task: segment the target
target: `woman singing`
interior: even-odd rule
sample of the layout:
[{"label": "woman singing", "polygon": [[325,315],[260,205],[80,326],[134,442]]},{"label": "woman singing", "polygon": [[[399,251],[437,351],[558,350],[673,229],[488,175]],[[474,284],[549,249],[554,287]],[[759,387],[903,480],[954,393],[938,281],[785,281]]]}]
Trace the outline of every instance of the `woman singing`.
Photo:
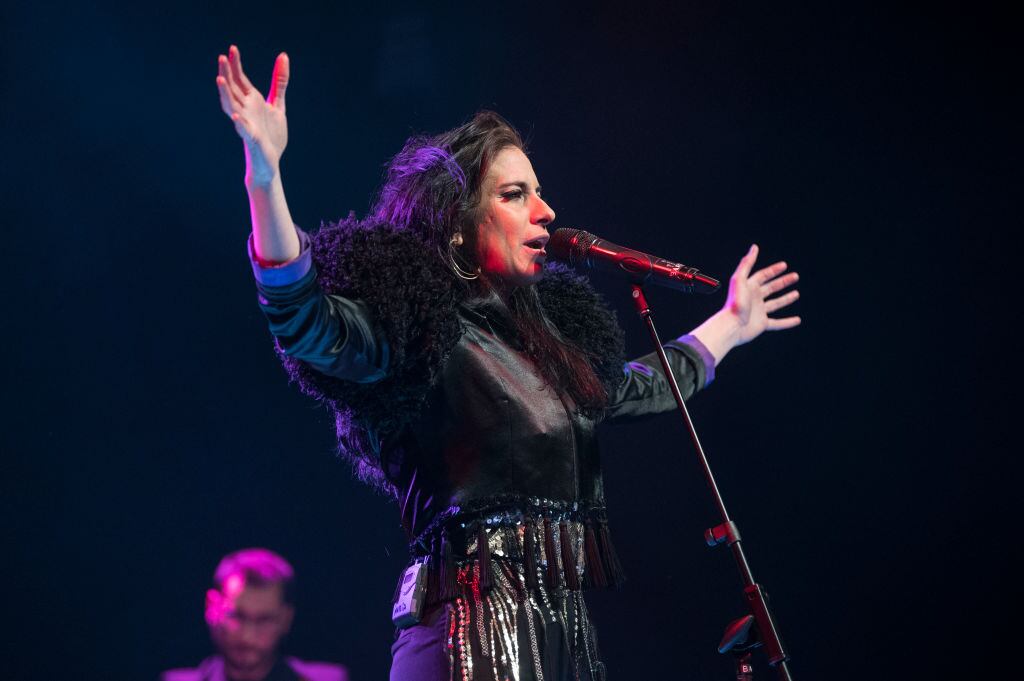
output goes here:
[{"label": "woman singing", "polygon": [[[285,198],[278,164],[287,143],[285,95],[289,77],[288,56],[277,57],[268,98],[264,98],[245,75],[237,48],[218,58],[220,103],[243,141],[253,230],[249,245],[259,296],[285,366],[305,392],[323,401],[335,415],[339,447],[361,478],[394,496],[410,541],[411,569],[396,591],[399,634],[393,647],[392,680],[476,679],[603,679],[604,673],[581,590],[617,585],[623,577],[608,527],[595,429],[600,422],[666,412],[676,406],[655,354],[624,363],[622,333],[613,315],[583,278],[544,263],[548,229],[555,220],[518,133],[497,114],[482,111],[466,124],[434,137],[413,137],[392,160],[373,210],[363,220],[352,217],[308,235],[294,227]],[[800,319],[767,316],[797,299],[795,290],[770,298],[798,280],[781,262],[750,274],[758,254],[755,245],[742,259],[731,280],[726,305],[692,332],[665,344],[673,371],[686,398],[706,385],[729,350],[767,331],[795,327]]]}]

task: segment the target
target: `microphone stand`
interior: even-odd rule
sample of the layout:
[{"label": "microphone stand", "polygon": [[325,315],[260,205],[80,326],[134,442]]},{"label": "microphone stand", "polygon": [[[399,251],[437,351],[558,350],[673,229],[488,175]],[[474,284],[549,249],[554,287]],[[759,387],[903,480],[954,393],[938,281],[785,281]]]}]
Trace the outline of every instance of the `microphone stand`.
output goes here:
[{"label": "microphone stand", "polygon": [[730,518],[663,347],[654,325],[650,309],[640,285],[633,283],[632,296],[638,313],[646,324],[671,390],[686,425],[720,515],[722,523],[705,531],[705,542],[711,547],[724,543],[730,547],[744,585],[743,594],[751,614],[737,620],[730,624],[718,652],[733,651],[737,658],[737,676],[745,681],[752,679],[752,669],[749,663],[749,649],[763,645],[771,666],[775,667],[779,678],[785,681],[792,681],[787,664],[789,656],[784,650],[777,628],[767,604],[767,595],[762,586],[756,582],[743,550],[738,526]]}]

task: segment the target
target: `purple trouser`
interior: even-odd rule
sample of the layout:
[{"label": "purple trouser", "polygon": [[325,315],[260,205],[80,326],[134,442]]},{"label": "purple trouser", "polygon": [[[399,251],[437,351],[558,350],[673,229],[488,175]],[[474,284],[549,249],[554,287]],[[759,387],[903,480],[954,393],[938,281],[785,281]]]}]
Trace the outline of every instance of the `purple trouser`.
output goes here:
[{"label": "purple trouser", "polygon": [[390,673],[390,681],[438,681],[450,679],[448,654],[447,650],[448,604],[441,604],[427,612],[419,624],[400,631],[392,648],[393,661]]}]

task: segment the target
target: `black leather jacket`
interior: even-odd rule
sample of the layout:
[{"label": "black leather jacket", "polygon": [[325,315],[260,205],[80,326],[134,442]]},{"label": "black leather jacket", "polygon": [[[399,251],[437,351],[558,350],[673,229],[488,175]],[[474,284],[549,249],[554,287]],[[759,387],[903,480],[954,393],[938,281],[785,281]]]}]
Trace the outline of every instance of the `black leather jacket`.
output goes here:
[{"label": "black leather jacket", "polygon": [[[506,505],[509,499],[533,498],[565,502],[587,509],[604,509],[604,494],[595,420],[581,414],[566,395],[558,395],[537,372],[533,363],[515,348],[514,338],[503,326],[498,311],[464,305],[458,310],[466,330],[444,368],[441,381],[432,392],[421,418],[392,451],[390,461],[397,463],[397,483],[403,503],[403,524],[413,536],[420,533],[436,512],[450,507],[481,509]],[[626,365],[620,386],[611,399],[603,420],[623,420],[671,410],[675,405],[655,353]],[[705,368],[698,351],[684,342],[671,341],[667,353],[685,398],[704,384]]]},{"label": "black leather jacket", "polygon": [[[566,337],[595,352],[595,369],[609,393],[607,410],[593,418],[553,389],[518,346],[496,303],[457,301],[448,272],[411,235],[385,227],[364,229],[339,224],[308,239],[302,233],[303,255],[281,268],[265,269],[254,263],[261,305],[289,372],[306,392],[327,401],[335,411],[342,451],[355,435],[359,455],[350,458],[361,477],[385,485],[395,494],[414,558],[428,557],[427,603],[454,599],[472,566],[476,588],[489,589],[502,561],[513,561],[527,588],[540,588],[539,578],[551,590],[618,585],[624,579],[608,531],[595,427],[599,420],[624,420],[672,410],[676,404],[654,353],[626,364],[620,379],[609,351],[616,346],[614,322],[589,286],[550,271],[538,291],[553,322]],[[714,359],[696,338],[684,337],[666,344],[672,368],[685,398],[704,386],[714,371]]]},{"label": "black leather jacket", "polygon": [[[444,366],[420,419],[398,438],[384,446],[382,453],[387,474],[397,489],[404,527],[412,537],[422,532],[436,514],[452,507],[485,510],[488,505],[504,505],[508,499],[536,498],[577,504],[586,508],[604,508],[604,498],[595,420],[580,414],[564,395],[559,395],[542,379],[529,359],[516,349],[514,339],[496,310],[464,304],[457,308],[465,331]],[[388,358],[387,344],[360,303],[335,295],[325,295],[315,283],[315,268],[299,281],[285,286],[260,286],[260,304],[268,317],[272,331],[285,352],[332,376],[371,384],[386,374]],[[624,420],[672,410],[675,405],[656,355],[652,353],[627,364],[602,420]],[[685,398],[705,385],[707,372],[698,341],[686,337],[666,343],[667,354]]]}]

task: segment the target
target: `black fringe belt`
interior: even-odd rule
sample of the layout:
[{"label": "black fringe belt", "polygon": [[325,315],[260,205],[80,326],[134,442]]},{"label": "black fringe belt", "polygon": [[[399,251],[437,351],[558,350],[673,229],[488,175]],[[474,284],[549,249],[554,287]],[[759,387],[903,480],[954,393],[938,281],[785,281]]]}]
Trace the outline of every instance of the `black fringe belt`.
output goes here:
[{"label": "black fringe belt", "polygon": [[471,564],[482,593],[492,589],[496,567],[491,561],[507,561],[523,564],[527,589],[535,589],[541,582],[550,591],[619,587],[624,580],[624,574],[610,537],[604,508],[585,509],[576,504],[533,498],[476,510],[453,507],[440,514],[409,546],[414,560],[425,560],[428,569],[426,602],[427,606],[455,599],[459,594],[458,571]]}]

